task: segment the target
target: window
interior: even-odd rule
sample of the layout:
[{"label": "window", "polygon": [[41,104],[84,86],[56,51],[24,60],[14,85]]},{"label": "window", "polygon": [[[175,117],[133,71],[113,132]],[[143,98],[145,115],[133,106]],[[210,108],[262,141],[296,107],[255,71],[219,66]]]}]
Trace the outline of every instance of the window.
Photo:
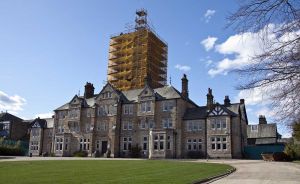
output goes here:
[{"label": "window", "polygon": [[32,128],[31,133],[32,137],[36,137],[39,136],[39,129],[37,128]]},{"label": "window", "polygon": [[148,123],[149,123],[149,127],[150,129],[155,128],[154,121],[153,120],[149,120]]},{"label": "window", "polygon": [[106,131],[108,128],[108,123],[105,121],[102,122],[98,121],[96,127],[97,125],[97,131]]},{"label": "window", "polygon": [[112,96],[112,92],[108,92],[110,91],[103,93],[102,96],[104,99],[111,98]]},{"label": "window", "polygon": [[127,104],[123,106],[123,114],[128,114],[129,115],[133,114],[133,105],[131,104]]},{"label": "window", "polygon": [[132,130],[133,127],[132,122],[124,121],[123,124],[123,130]]},{"label": "window", "polygon": [[147,127],[147,125],[145,124],[147,124],[145,120],[141,120],[140,125],[141,130],[142,129],[146,129]]},{"label": "window", "polygon": [[85,128],[86,132],[90,132],[91,130],[91,128],[90,123],[86,123],[85,126]]},{"label": "window", "polygon": [[258,125],[251,125],[251,131],[258,131]]},{"label": "window", "polygon": [[74,132],[78,132],[79,130],[79,122],[75,121],[70,121],[69,123],[68,121],[68,126],[70,131]]},{"label": "window", "polygon": [[90,143],[90,139],[82,138],[80,140],[80,150],[87,151],[89,150]]},{"label": "window", "polygon": [[202,130],[201,123],[201,121],[188,121],[187,124],[187,131],[198,131]]},{"label": "window", "polygon": [[147,102],[142,102],[141,105],[141,112],[151,112],[151,101],[145,101]]},{"label": "window", "polygon": [[73,119],[79,117],[79,111],[80,113],[79,109],[71,109],[69,112],[69,118]]},{"label": "window", "polygon": [[100,148],[100,140],[97,140],[96,143],[96,150],[98,150],[99,152]]},{"label": "window", "polygon": [[163,111],[171,111],[173,108],[173,101],[163,101],[162,104]]},{"label": "window", "polygon": [[158,134],[154,136],[154,150],[157,151],[162,150],[160,151],[164,150],[164,135]]},{"label": "window", "polygon": [[143,150],[148,150],[148,138],[149,137],[145,136],[143,138]]},{"label": "window", "polygon": [[63,138],[59,137],[57,137],[56,140],[56,151],[62,151],[63,149]]},{"label": "window", "polygon": [[213,119],[209,122],[211,122],[211,129],[220,129],[218,130],[223,129],[227,129],[226,119],[224,118],[215,118],[217,119]]},{"label": "window", "polygon": [[173,128],[172,119],[168,118],[169,119],[164,119],[162,120],[163,128]]},{"label": "window", "polygon": [[187,150],[190,151],[195,151],[199,150],[198,151],[202,149],[202,139],[198,139],[192,138],[194,139],[189,138],[188,140],[187,138]]},{"label": "window", "polygon": [[113,113],[114,106],[110,104],[106,104],[108,105],[100,105],[98,109],[98,115],[101,116],[112,115]]},{"label": "window", "polygon": [[171,137],[169,136],[167,136],[167,149],[170,150],[171,148]]},{"label": "window", "polygon": [[123,137],[123,149],[124,151],[131,150],[132,140],[132,138],[130,137]]},{"label": "window", "polygon": [[30,148],[33,152],[34,151],[39,150],[39,142],[37,141],[31,141]]},{"label": "window", "polygon": [[63,133],[64,131],[64,129],[63,122],[58,122],[57,129],[58,133]]},{"label": "window", "polygon": [[223,136],[220,136],[216,137],[211,137],[211,149],[214,150],[226,150],[227,148],[227,138]]}]

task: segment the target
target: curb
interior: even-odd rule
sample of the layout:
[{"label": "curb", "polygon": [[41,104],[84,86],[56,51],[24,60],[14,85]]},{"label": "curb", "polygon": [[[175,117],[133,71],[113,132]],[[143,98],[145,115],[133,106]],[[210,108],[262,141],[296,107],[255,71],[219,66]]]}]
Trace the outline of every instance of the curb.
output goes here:
[{"label": "curb", "polygon": [[236,171],[236,169],[234,166],[233,168],[228,170],[227,172],[214,176],[200,180],[194,182],[191,184],[204,184],[202,183],[208,184],[218,180],[227,176],[231,174]]}]

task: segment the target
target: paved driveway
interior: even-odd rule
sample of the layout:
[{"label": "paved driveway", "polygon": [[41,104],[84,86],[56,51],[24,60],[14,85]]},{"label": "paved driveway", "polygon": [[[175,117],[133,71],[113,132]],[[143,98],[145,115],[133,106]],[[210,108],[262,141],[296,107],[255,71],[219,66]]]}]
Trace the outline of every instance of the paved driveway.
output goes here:
[{"label": "paved driveway", "polygon": [[209,160],[208,162],[229,164],[233,166],[238,170],[230,175],[219,180],[212,182],[214,184],[278,184],[300,184],[300,164],[293,163],[279,162],[267,162],[259,160]]}]

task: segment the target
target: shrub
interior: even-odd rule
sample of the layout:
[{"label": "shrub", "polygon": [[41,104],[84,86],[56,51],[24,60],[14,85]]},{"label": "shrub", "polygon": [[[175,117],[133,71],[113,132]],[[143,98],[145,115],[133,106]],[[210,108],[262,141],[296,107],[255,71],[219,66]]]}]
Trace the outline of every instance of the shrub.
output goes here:
[{"label": "shrub", "polygon": [[201,158],[203,158],[203,156],[202,152],[198,151],[190,151],[187,153],[187,157],[190,158],[196,159]]},{"label": "shrub", "polygon": [[73,155],[75,157],[87,157],[88,155],[88,153],[84,151],[76,151],[78,152],[74,152]]},{"label": "shrub", "polygon": [[299,159],[300,159],[300,145],[295,144],[291,143],[290,143],[286,145],[284,151],[285,154],[290,157],[290,159],[294,160]]},{"label": "shrub", "polygon": [[141,148],[137,145],[134,146],[133,145],[130,151],[130,156],[133,158],[140,158],[141,156]]}]

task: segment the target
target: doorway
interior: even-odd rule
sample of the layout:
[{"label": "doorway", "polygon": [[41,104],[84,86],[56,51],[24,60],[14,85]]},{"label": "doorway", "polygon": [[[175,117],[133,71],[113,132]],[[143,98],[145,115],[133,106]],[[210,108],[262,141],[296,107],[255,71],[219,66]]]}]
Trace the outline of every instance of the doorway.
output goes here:
[{"label": "doorway", "polygon": [[107,152],[107,146],[108,142],[106,141],[102,141],[101,153],[102,155]]}]

